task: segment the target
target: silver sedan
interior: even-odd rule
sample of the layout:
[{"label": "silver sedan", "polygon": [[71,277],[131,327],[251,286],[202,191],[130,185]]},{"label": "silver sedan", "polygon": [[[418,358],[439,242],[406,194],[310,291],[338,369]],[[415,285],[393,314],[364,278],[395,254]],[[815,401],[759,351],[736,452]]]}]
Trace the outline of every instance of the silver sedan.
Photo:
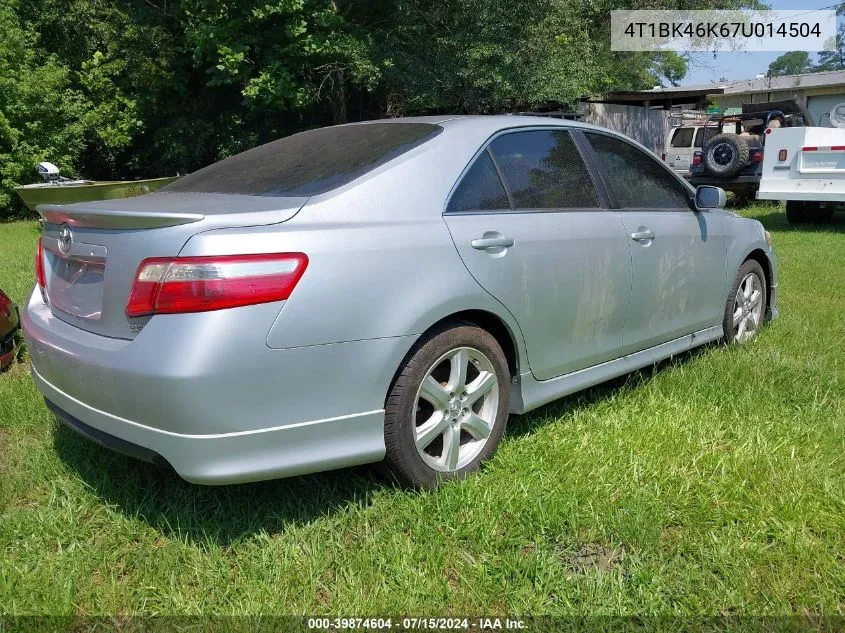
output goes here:
[{"label": "silver sedan", "polygon": [[381,461],[402,483],[429,488],[477,469],[495,451],[510,416],[710,341],[748,342],[776,312],[777,269],[770,238],[759,222],[722,210],[725,193],[713,187],[693,189],[640,145],[607,129],[538,117],[494,116],[399,119],[316,129],[271,142],[185,176],[160,192],[136,198],[38,208],[45,222],[36,257],[37,282],[21,314],[36,384],[60,421],[101,444],[170,467],[190,482],[218,484],[266,479]]}]

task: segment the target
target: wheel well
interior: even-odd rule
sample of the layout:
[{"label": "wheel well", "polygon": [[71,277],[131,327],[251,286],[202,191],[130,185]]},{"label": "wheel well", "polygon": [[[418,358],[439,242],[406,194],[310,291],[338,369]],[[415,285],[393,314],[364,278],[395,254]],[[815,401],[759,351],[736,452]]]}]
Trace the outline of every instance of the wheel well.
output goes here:
[{"label": "wheel well", "polygon": [[506,324],[495,314],[481,310],[468,310],[451,314],[432,325],[431,329],[439,326],[448,321],[465,321],[470,322],[487,331],[497,340],[505,355],[511,376],[518,375],[518,358],[512,333]]},{"label": "wheel well", "polygon": [[763,269],[765,278],[767,293],[767,306],[771,306],[772,280],[771,264],[765,253],[760,249],[755,249],[746,257],[744,261],[753,260],[757,261]]}]

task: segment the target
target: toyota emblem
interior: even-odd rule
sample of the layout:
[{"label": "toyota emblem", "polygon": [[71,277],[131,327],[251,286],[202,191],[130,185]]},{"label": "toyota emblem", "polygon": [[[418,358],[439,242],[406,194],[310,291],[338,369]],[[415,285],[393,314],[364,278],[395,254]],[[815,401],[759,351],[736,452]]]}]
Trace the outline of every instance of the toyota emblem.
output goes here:
[{"label": "toyota emblem", "polygon": [[73,239],[72,233],[69,227],[63,226],[59,232],[58,241],[58,245],[59,249],[63,254],[67,254],[70,250]]}]

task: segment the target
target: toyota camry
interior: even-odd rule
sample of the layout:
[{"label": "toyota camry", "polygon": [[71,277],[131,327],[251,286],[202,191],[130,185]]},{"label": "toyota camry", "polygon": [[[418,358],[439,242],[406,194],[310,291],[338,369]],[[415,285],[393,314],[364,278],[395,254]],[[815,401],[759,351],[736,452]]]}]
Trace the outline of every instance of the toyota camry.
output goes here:
[{"label": "toyota camry", "polygon": [[711,341],[751,342],[766,320],[776,317],[777,268],[770,238],[760,223],[723,210],[725,192],[713,187],[692,188],[643,147],[616,132],[574,122],[518,116],[400,118],[304,131],[233,156],[182,178],[157,193],[129,199],[39,207],[44,224],[35,262],[37,281],[21,315],[32,362],[32,376],[59,421],[109,448],[171,467],[187,481],[208,484],[242,483],[379,461],[404,484],[428,488],[475,470],[495,452],[510,414],[522,414],[552,400]]}]

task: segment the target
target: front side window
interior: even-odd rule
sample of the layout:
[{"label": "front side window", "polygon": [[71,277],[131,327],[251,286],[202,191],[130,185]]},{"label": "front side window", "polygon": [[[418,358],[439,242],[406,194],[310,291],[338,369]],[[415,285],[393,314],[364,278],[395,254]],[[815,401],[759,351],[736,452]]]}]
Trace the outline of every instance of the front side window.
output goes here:
[{"label": "front side window", "polygon": [[690,204],[688,190],[655,159],[643,151],[624,141],[604,134],[585,133],[595,153],[596,160],[615,199],[621,208],[670,209],[690,209]]},{"label": "front side window", "polygon": [[693,139],[694,128],[677,128],[674,133],[670,145],[674,148],[689,148]]},{"label": "front side window", "polygon": [[442,131],[440,126],[424,123],[373,123],[326,127],[303,132],[274,141],[225,159],[181,178],[161,191],[237,194],[263,196],[311,196],[326,192],[344,185],[429,140]]},{"label": "front side window", "polygon": [[595,208],[599,206],[596,190],[577,148],[568,131],[564,130],[531,130],[504,134],[498,137],[491,143],[490,148],[501,170],[503,178],[511,193],[516,209],[568,209]]}]

